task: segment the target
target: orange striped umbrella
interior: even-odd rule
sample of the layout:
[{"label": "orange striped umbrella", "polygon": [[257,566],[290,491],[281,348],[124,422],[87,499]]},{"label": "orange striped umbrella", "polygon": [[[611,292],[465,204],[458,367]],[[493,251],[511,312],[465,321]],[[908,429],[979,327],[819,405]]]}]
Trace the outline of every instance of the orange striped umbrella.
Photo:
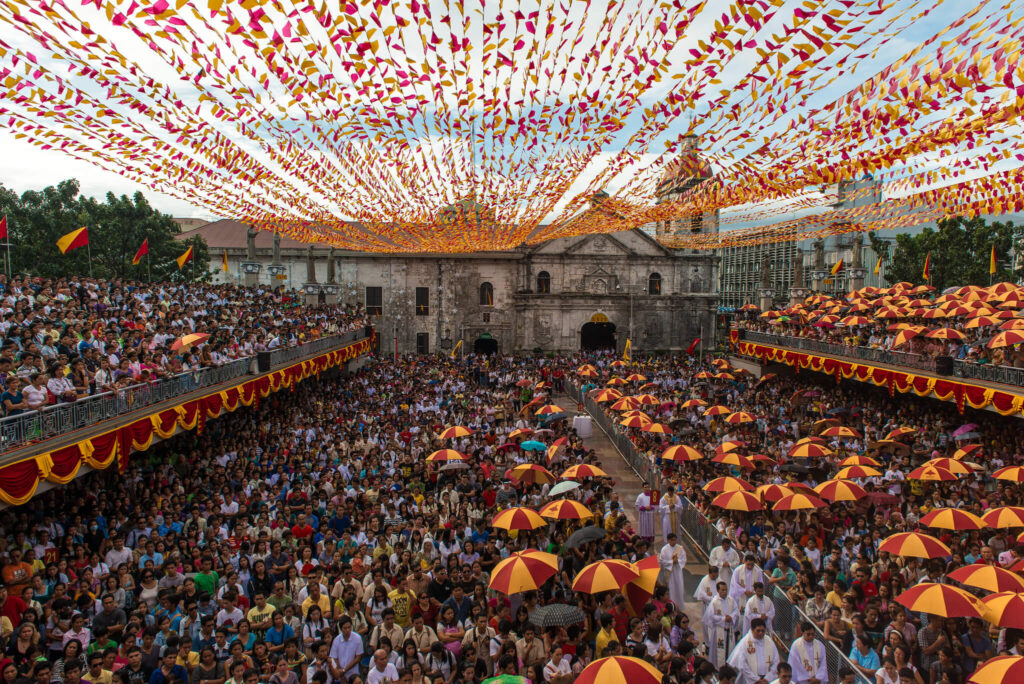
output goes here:
[{"label": "orange striped umbrella", "polygon": [[992,325],[999,325],[1002,319],[989,315],[982,315],[969,319],[965,325],[965,329],[974,329]]},{"label": "orange striped umbrella", "polygon": [[930,512],[921,518],[919,522],[920,526],[935,528],[961,531],[966,530],[979,530],[985,527],[983,520],[969,511],[952,508],[939,508]]},{"label": "orange striped umbrella", "polygon": [[618,377],[613,377],[606,382],[606,385],[611,386],[620,386],[628,384],[627,381],[622,378]]},{"label": "orange striped umbrella", "polygon": [[595,477],[610,477],[606,472],[599,467],[587,464],[578,464],[568,467],[561,475],[561,479],[577,479]]},{"label": "orange striped umbrella", "polygon": [[464,426],[452,426],[446,428],[439,434],[439,438],[444,439],[449,439],[467,436],[474,434],[474,431]]},{"label": "orange striped umbrella", "polygon": [[775,502],[794,493],[794,490],[785,485],[771,484],[760,485],[753,493],[760,499],[771,502]]},{"label": "orange striped umbrella", "polygon": [[619,360],[614,361],[609,365],[612,367],[620,368],[622,367],[626,367],[628,364],[623,360],[619,359]]},{"label": "orange striped umbrella", "polygon": [[861,433],[852,428],[844,426],[837,426],[833,427],[829,427],[820,433],[822,436],[831,437],[860,438],[862,437]]},{"label": "orange striped umbrella", "polygon": [[677,445],[669,447],[663,451],[661,456],[662,460],[679,462],[696,461],[704,458],[702,453],[691,447],[683,445]]},{"label": "orange striped umbrella", "polygon": [[944,469],[949,471],[955,475],[973,474],[974,470],[961,461],[950,458],[933,458],[921,465],[924,467],[932,467]]},{"label": "orange striped umbrella", "polygon": [[899,427],[889,432],[884,439],[889,440],[894,440],[907,435],[915,434],[918,430],[916,428],[908,427]]},{"label": "orange striped umbrella", "polygon": [[1010,346],[1024,342],[1024,331],[1014,330],[1006,330],[993,337],[986,346],[992,348]]},{"label": "orange striped umbrella", "polygon": [[711,379],[714,377],[712,373],[706,371],[702,371],[695,374],[695,379]]},{"label": "orange striped umbrella", "polygon": [[986,661],[977,668],[967,679],[967,684],[1002,684],[1006,682],[1020,681],[1024,676],[1024,656],[1011,656],[997,656]]},{"label": "orange striped umbrella", "polygon": [[178,338],[172,343],[171,347],[172,351],[182,351],[187,350],[194,346],[203,342],[209,338],[211,334],[205,333],[191,333]]},{"label": "orange striped umbrella", "polygon": [[774,459],[769,456],[762,454],[754,454],[749,456],[750,460],[756,463],[760,462],[769,464],[770,465],[776,465],[779,463]]},{"label": "orange striped umbrella", "polygon": [[969,445],[964,445],[957,449],[953,456],[954,459],[961,460],[978,452],[983,448],[983,444],[967,444]]},{"label": "orange striped umbrella", "polygon": [[594,378],[599,377],[599,373],[597,371],[586,369],[578,373],[580,377],[589,378]]},{"label": "orange striped umbrella", "polygon": [[574,680],[575,684],[642,684],[655,684],[662,681],[663,674],[649,663],[641,659],[623,656],[612,656],[596,660],[587,665]]},{"label": "orange striped umbrella", "polygon": [[821,437],[815,436],[807,436],[802,438],[795,443],[795,446],[811,443],[821,445],[826,445],[827,441]]},{"label": "orange striped umbrella", "polygon": [[946,577],[964,585],[981,589],[992,592],[1024,592],[1024,579],[1012,572],[997,566],[976,563],[958,568],[949,573]]},{"label": "orange striped umbrella", "polygon": [[714,416],[723,415],[727,414],[732,413],[731,409],[723,405],[715,405],[708,408],[704,413],[704,415]]},{"label": "orange striped umbrella", "polygon": [[953,481],[957,479],[957,475],[946,469],[935,466],[921,466],[913,470],[908,474],[908,478],[923,481]]},{"label": "orange striped umbrella", "polygon": [[640,403],[642,405],[646,405],[650,406],[654,405],[658,405],[662,403],[660,399],[649,393],[645,393],[636,396],[636,398]]},{"label": "orange striped umbrella", "polygon": [[908,342],[915,337],[927,331],[927,328],[923,326],[904,326],[897,334],[892,345],[894,348],[902,345]]},{"label": "orange striped umbrella", "polygon": [[595,402],[603,403],[604,402],[621,400],[622,394],[618,390],[612,389],[602,389],[594,393],[592,397]]},{"label": "orange striped umbrella", "polygon": [[855,479],[881,476],[881,472],[875,468],[868,466],[849,466],[840,470],[836,475],[836,479]]},{"label": "orange striped umbrella", "polygon": [[635,397],[627,396],[618,400],[612,404],[611,409],[617,411],[624,411],[636,409],[641,405]]},{"label": "orange striped umbrella", "polygon": [[429,462],[463,461],[468,459],[467,456],[455,450],[449,449],[443,449],[434,452],[429,455],[426,460]]},{"label": "orange striped umbrella", "polygon": [[739,449],[744,448],[748,445],[746,442],[738,440],[729,440],[717,445],[715,449],[716,453],[727,453]]},{"label": "orange striped umbrella", "polygon": [[803,458],[822,457],[830,455],[834,452],[827,447],[813,442],[809,442],[804,444],[794,446],[789,452],[789,456],[796,458]]},{"label": "orange striped umbrella", "polygon": [[577,372],[581,372],[585,370],[596,370],[595,366],[591,364],[584,364],[577,368]]},{"label": "orange striped umbrella", "polygon": [[1024,319],[1014,318],[1006,321],[1000,325],[1000,330],[1007,331],[1019,331],[1024,330]]},{"label": "orange striped umbrella", "polygon": [[559,413],[563,413],[566,411],[564,409],[554,404],[548,404],[543,406],[535,412],[535,415],[550,415]]},{"label": "orange striped umbrella", "polygon": [[645,432],[659,434],[671,434],[672,431],[670,427],[664,424],[658,423],[651,423],[640,428]]},{"label": "orange striped umbrella", "polygon": [[898,556],[922,558],[927,559],[945,557],[951,554],[950,548],[940,540],[926,534],[915,532],[893,534],[883,540],[879,547],[879,551],[886,551]]},{"label": "orange striped umbrella", "polygon": [[895,598],[897,602],[915,612],[921,612],[944,617],[983,617],[984,605],[975,597],[962,589],[949,585],[927,582],[922,582],[905,591]]},{"label": "orange striped umbrella", "polygon": [[648,556],[634,564],[640,573],[638,578],[628,583],[623,587],[623,591],[629,603],[630,608],[635,615],[642,615],[643,608],[653,595],[657,584],[657,579],[661,569],[659,561],[657,556]]},{"label": "orange striped umbrella", "polygon": [[856,501],[866,496],[866,491],[860,486],[853,482],[837,479],[832,480],[828,480],[818,485],[814,489],[822,498],[832,502],[843,501]]},{"label": "orange striped umbrella", "polygon": [[1018,466],[1006,466],[1008,467],[1001,468],[993,473],[993,477],[997,479],[1011,481],[1020,483],[1024,481],[1024,467]]},{"label": "orange striped umbrella", "polygon": [[729,491],[721,493],[712,500],[711,505],[729,510],[744,511],[749,512],[763,509],[760,499],[754,494],[750,492],[739,490],[741,491]]},{"label": "orange striped umbrella", "polygon": [[816,508],[820,508],[826,506],[826,502],[821,499],[816,495],[802,492],[796,492],[777,501],[773,506],[773,510],[778,511],[800,510]]},{"label": "orange striped umbrella", "polygon": [[983,617],[989,622],[999,627],[1024,629],[1024,593],[1012,591],[1005,591],[992,594],[981,599],[983,606]]},{"label": "orange striped umbrella", "polygon": [[953,328],[944,327],[933,330],[925,334],[925,337],[935,339],[964,341],[967,337],[961,332]]},{"label": "orange striped umbrella", "polygon": [[651,391],[659,387],[657,383],[653,382],[649,382],[640,386],[639,390],[644,392]]},{"label": "orange striped umbrella", "polygon": [[523,507],[513,507],[499,512],[492,520],[492,526],[498,528],[508,530],[531,530],[546,526],[548,522],[532,509]]},{"label": "orange striped umbrella", "polygon": [[727,372],[720,372],[714,374],[714,378],[718,379],[731,380],[735,380],[735,376]]},{"label": "orange striped umbrella", "polygon": [[632,409],[624,412],[621,417],[624,419],[635,416],[637,416],[648,421],[652,421],[651,417],[643,411],[639,409]]},{"label": "orange striped umbrella", "polygon": [[586,506],[574,500],[568,499],[560,499],[545,504],[539,511],[539,515],[545,518],[567,520],[585,520],[590,518],[593,514]]},{"label": "orange striped umbrella", "polygon": [[491,571],[489,587],[503,594],[511,594],[536,590],[558,572],[558,557],[554,554],[544,552],[534,549],[528,549],[521,552],[512,553],[509,557],[498,562]]},{"label": "orange striped umbrella", "polygon": [[735,425],[755,422],[755,417],[751,414],[747,412],[737,412],[729,414],[725,419],[726,422]]},{"label": "orange striped umbrella", "polygon": [[703,486],[703,491],[712,492],[745,491],[751,491],[755,488],[743,479],[727,476],[713,479]]},{"label": "orange striped umbrella", "polygon": [[708,404],[704,401],[699,399],[691,399],[683,402],[680,407],[685,409],[705,406]]},{"label": "orange striped umbrella", "polygon": [[756,464],[748,458],[740,454],[734,453],[725,453],[723,454],[717,454],[712,460],[713,462],[742,468],[752,470],[756,469]]},{"label": "orange striped umbrella", "polygon": [[510,440],[513,439],[531,436],[534,431],[528,428],[521,428],[512,431],[508,437]]},{"label": "orange striped umbrella", "polygon": [[846,458],[839,462],[839,467],[858,466],[865,466],[880,467],[880,462],[868,456],[862,455],[854,455]]},{"label": "orange striped umbrella", "polygon": [[605,559],[585,566],[574,578],[571,586],[572,590],[584,593],[599,593],[605,591],[619,591],[623,586],[639,577],[640,573],[634,564],[618,559]]},{"label": "orange striped umbrella", "polygon": [[982,515],[982,519],[986,526],[997,529],[1016,528],[1024,527],[1024,507],[1006,506],[991,509]]},{"label": "orange striped umbrella", "polygon": [[871,325],[872,323],[871,319],[863,316],[850,315],[840,319],[839,323],[845,326],[858,326]]},{"label": "orange striped umbrella", "polygon": [[619,422],[620,425],[632,428],[641,428],[652,423],[651,418],[642,417],[639,415],[633,415]]},{"label": "orange striped umbrella", "polygon": [[646,382],[647,378],[643,375],[638,373],[632,373],[627,376],[626,380],[630,382]]},{"label": "orange striped umbrella", "polygon": [[548,470],[541,465],[528,463],[515,466],[511,471],[510,476],[517,481],[530,484],[551,484],[555,482],[557,478]]}]

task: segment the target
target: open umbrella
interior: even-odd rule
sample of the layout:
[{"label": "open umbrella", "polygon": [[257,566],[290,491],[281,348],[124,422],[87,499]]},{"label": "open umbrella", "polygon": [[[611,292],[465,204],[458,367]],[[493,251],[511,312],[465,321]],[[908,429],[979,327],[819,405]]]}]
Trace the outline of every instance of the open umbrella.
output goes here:
[{"label": "open umbrella", "polygon": [[633,415],[619,422],[620,425],[632,428],[642,428],[652,423],[651,419],[637,415]]},{"label": "open umbrella", "polygon": [[725,509],[747,512],[755,511],[763,509],[760,499],[753,493],[741,490],[736,491],[727,491],[720,494],[713,499],[711,503],[714,506]]},{"label": "open umbrella", "polygon": [[993,478],[1020,483],[1024,482],[1024,467],[1018,466],[1008,466],[999,469],[993,473]]},{"label": "open umbrella", "polygon": [[549,523],[535,511],[531,509],[523,507],[514,507],[500,511],[492,520],[492,526],[502,529],[509,530],[531,530],[546,526]]},{"label": "open umbrella", "polygon": [[528,463],[515,466],[511,471],[511,478],[523,483],[536,484],[550,484],[555,482],[557,478],[552,473],[542,466]]},{"label": "open umbrella", "polygon": [[603,389],[595,392],[592,396],[593,400],[596,402],[602,403],[610,401],[617,401],[622,398],[621,392],[613,389]]},{"label": "open umbrella", "polygon": [[601,527],[595,525],[591,525],[582,528],[572,533],[567,540],[566,546],[571,549],[580,547],[588,543],[605,539],[606,535],[605,530]]},{"label": "open umbrella", "polygon": [[777,501],[773,506],[772,510],[777,511],[799,510],[815,508],[822,508],[828,504],[815,494],[799,492],[796,492]]},{"label": "open umbrella", "polygon": [[961,460],[978,452],[983,448],[983,444],[966,444],[968,445],[963,445],[957,449],[953,456],[954,459]]},{"label": "open umbrella", "polygon": [[698,399],[689,399],[680,404],[680,407],[686,409],[706,406],[707,405],[705,401]]},{"label": "open umbrella", "polygon": [[983,605],[984,619],[998,627],[1024,629],[1024,593],[1008,591],[991,594],[981,599]]},{"label": "open umbrella", "polygon": [[207,333],[191,333],[180,337],[173,342],[171,346],[172,351],[184,351],[205,341],[211,336]]},{"label": "open umbrella", "polygon": [[651,664],[641,659],[623,656],[612,656],[593,661],[581,671],[579,676],[574,680],[574,684],[656,684],[662,681],[663,675]]},{"label": "open umbrella", "polygon": [[703,486],[703,490],[709,492],[745,491],[751,491],[755,488],[744,480],[734,477],[728,476],[713,479]]},{"label": "open umbrella", "polygon": [[914,612],[926,613],[943,617],[983,617],[984,605],[975,597],[962,589],[949,585],[927,582],[922,582],[905,591],[896,597],[896,601]]},{"label": "open umbrella", "polygon": [[909,427],[898,427],[888,433],[885,437],[886,440],[895,440],[908,435],[912,435],[916,433],[917,429]]},{"label": "open umbrella", "polygon": [[951,554],[950,548],[938,539],[929,535],[914,532],[892,534],[881,542],[879,549],[901,557],[912,557],[928,559],[946,557]]},{"label": "open umbrella", "polygon": [[591,518],[593,514],[587,507],[576,501],[568,499],[562,499],[560,500],[552,501],[542,507],[538,512],[542,517],[552,519],[571,520],[569,519],[582,520]]},{"label": "open umbrella", "polygon": [[571,587],[573,591],[592,594],[607,591],[619,591],[626,584],[638,578],[640,573],[634,564],[618,559],[604,559],[585,566],[574,578]]},{"label": "open umbrella", "polygon": [[939,508],[928,513],[920,519],[919,524],[924,527],[961,531],[968,530],[979,530],[985,527],[985,523],[979,517],[968,511],[954,508]]},{"label": "open umbrella", "polygon": [[824,429],[820,434],[827,437],[861,438],[862,436],[860,432],[852,428],[844,426],[835,426]]},{"label": "open umbrella", "polygon": [[504,594],[511,594],[535,590],[542,585],[558,571],[558,557],[554,554],[548,553],[533,549],[528,549],[521,552],[512,553],[509,557],[498,562],[493,568],[490,576],[489,587]]},{"label": "open umbrella", "polygon": [[581,486],[578,482],[570,481],[562,481],[552,486],[548,493],[549,497],[562,495],[580,487]]},{"label": "open umbrella", "polygon": [[716,446],[715,451],[719,454],[731,452],[739,449],[747,448],[747,443],[739,440],[727,440]]},{"label": "open umbrella", "polygon": [[969,564],[956,569],[947,574],[947,578],[968,586],[992,592],[1024,592],[1024,580],[1015,573],[1000,567],[981,564]]},{"label": "open umbrella", "polygon": [[854,455],[846,458],[839,462],[839,467],[858,466],[867,466],[878,467],[882,464],[876,460],[870,457],[861,455]]},{"label": "open umbrella", "polygon": [[922,464],[922,467],[933,467],[947,470],[956,475],[973,474],[974,470],[963,462],[956,459],[948,458],[934,458]]},{"label": "open umbrella", "polygon": [[528,440],[521,443],[520,446],[523,450],[532,451],[537,451],[542,452],[547,450],[547,445],[541,442],[534,440]]},{"label": "open umbrella", "polygon": [[474,434],[474,431],[464,426],[453,426],[443,429],[439,435],[439,438],[444,439],[449,439],[467,436]]},{"label": "open umbrella", "polygon": [[754,491],[754,495],[760,500],[771,502],[775,502],[794,493],[794,490],[787,486],[775,484],[765,484],[760,486]]},{"label": "open umbrella", "polygon": [[806,444],[796,445],[790,450],[789,455],[794,458],[802,458],[823,457],[833,454],[832,450],[822,445],[814,443],[804,443]]},{"label": "open umbrella", "polygon": [[611,405],[611,409],[617,411],[624,411],[636,409],[640,406],[640,402],[635,397],[629,396],[625,396],[616,401]]},{"label": "open umbrella", "polygon": [[703,454],[691,447],[683,445],[675,445],[667,448],[663,453],[661,457],[663,461],[668,461],[683,462],[700,460],[704,458]]},{"label": "open umbrella", "polygon": [[738,412],[732,413],[725,418],[725,422],[735,425],[755,422],[755,417],[749,412]]},{"label": "open umbrella", "polygon": [[554,404],[547,404],[535,411],[535,415],[547,415],[560,413],[564,413],[566,411],[564,409]]},{"label": "open umbrella", "polygon": [[967,679],[968,684],[1003,684],[1007,682],[1020,682],[1024,676],[1024,656],[997,656],[982,663]]},{"label": "open umbrella", "polygon": [[916,468],[907,475],[908,479],[912,479],[924,481],[953,481],[957,479],[957,475],[950,471],[944,468],[929,465]]},{"label": "open umbrella", "polygon": [[855,479],[877,477],[881,475],[881,471],[869,466],[849,466],[840,470],[836,475],[836,479]]},{"label": "open umbrella", "polygon": [[532,624],[543,629],[551,627],[561,627],[583,623],[586,618],[585,614],[578,606],[558,603],[538,607],[529,619]]},{"label": "open umbrella", "polygon": [[853,482],[839,479],[832,479],[824,482],[814,488],[820,497],[829,501],[835,502],[840,501],[856,501],[866,496],[866,491],[859,485]]},{"label": "open umbrella", "polygon": [[467,456],[455,450],[449,449],[443,449],[434,452],[429,455],[426,460],[430,462],[462,461],[467,460]]},{"label": "open umbrella", "polygon": [[531,680],[530,680],[524,676],[518,675],[504,674],[488,678],[483,680],[482,684],[530,684]]},{"label": "open umbrella", "polygon": [[984,513],[981,517],[986,526],[997,529],[1016,528],[1024,527],[1024,507],[1004,506],[991,509]]},{"label": "open umbrella", "polygon": [[529,428],[521,428],[514,430],[508,435],[508,439],[514,439],[522,437],[528,437],[532,435],[534,431]]},{"label": "open umbrella", "polygon": [[566,469],[561,475],[561,479],[576,479],[592,477],[610,477],[604,470],[596,466],[585,464],[577,464]]},{"label": "open umbrella", "polygon": [[660,572],[660,564],[657,556],[649,556],[634,564],[639,572],[639,577],[626,584],[622,589],[634,614],[642,615],[643,606],[650,600],[655,590]]},{"label": "open umbrella", "polygon": [[738,453],[721,453],[712,458],[713,462],[737,467],[749,470],[754,470],[757,466],[752,460]]},{"label": "open umbrella", "polygon": [[715,405],[708,408],[704,413],[704,415],[713,416],[723,415],[732,413],[731,409],[723,405]]}]

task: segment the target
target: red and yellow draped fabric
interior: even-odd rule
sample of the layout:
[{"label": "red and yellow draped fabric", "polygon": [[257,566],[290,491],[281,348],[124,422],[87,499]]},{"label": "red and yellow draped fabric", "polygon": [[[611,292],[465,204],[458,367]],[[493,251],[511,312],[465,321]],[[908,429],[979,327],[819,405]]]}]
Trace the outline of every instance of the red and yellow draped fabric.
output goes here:
[{"label": "red and yellow draped fabric", "polygon": [[369,353],[373,348],[372,336],[334,351],[254,379],[248,380],[239,385],[139,419],[127,425],[54,451],[38,455],[0,468],[0,500],[9,505],[21,505],[30,500],[44,479],[57,484],[65,484],[74,479],[83,465],[96,469],[105,469],[116,463],[121,471],[125,469],[131,452],[149,449],[155,438],[166,439],[180,430],[201,429],[204,419],[215,417],[226,411],[235,411],[240,406],[251,406],[261,397],[266,397],[273,391],[286,388],[349,360]]}]

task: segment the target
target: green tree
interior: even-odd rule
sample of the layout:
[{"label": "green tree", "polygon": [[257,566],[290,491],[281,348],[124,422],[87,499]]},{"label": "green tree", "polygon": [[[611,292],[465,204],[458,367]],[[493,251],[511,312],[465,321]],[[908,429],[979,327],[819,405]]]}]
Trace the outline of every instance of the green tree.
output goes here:
[{"label": "green tree", "polygon": [[[120,278],[134,280],[209,280],[209,252],[204,240],[195,237],[184,243],[174,238],[182,232],[171,216],[154,210],[140,191],[133,196],[108,194],[103,202],[91,197],[80,197],[78,180],[68,179],[40,191],[30,190],[20,196],[0,184],[0,212],[7,215],[13,271],[48,277],[90,273],[90,255],[93,276],[99,278]],[[55,243],[61,236],[83,226],[89,229],[89,249],[80,248],[62,256]],[[175,261],[191,245],[194,250],[194,262],[179,270]],[[149,256],[135,266],[132,259],[144,239],[148,239]]]},{"label": "green tree", "polygon": [[[1020,249],[1021,229],[1010,222],[998,222],[988,223],[982,218],[953,217],[939,220],[935,229],[928,227],[916,235],[897,234],[893,250],[883,277],[891,284],[902,281],[918,284],[930,284],[940,291],[953,286],[971,285],[986,286],[991,282],[1016,281],[1024,274],[1021,269],[1012,270],[1011,250]],[[994,245],[997,259],[997,272],[990,277],[990,253]],[[930,281],[925,283],[923,272],[925,257],[930,254]]]}]

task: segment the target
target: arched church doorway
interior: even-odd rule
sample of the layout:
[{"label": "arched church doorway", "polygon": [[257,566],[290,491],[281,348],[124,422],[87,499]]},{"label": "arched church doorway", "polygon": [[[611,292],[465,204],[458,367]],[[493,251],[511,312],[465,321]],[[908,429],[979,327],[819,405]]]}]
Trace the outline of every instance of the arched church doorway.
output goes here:
[{"label": "arched church doorway", "polygon": [[581,327],[581,350],[588,351],[611,349],[616,348],[615,334],[616,328],[615,324],[610,322],[605,314],[597,313],[592,316],[590,320]]},{"label": "arched church doorway", "polygon": [[498,353],[498,341],[493,338],[490,333],[483,333],[474,342],[473,348],[474,353],[491,355]]}]

